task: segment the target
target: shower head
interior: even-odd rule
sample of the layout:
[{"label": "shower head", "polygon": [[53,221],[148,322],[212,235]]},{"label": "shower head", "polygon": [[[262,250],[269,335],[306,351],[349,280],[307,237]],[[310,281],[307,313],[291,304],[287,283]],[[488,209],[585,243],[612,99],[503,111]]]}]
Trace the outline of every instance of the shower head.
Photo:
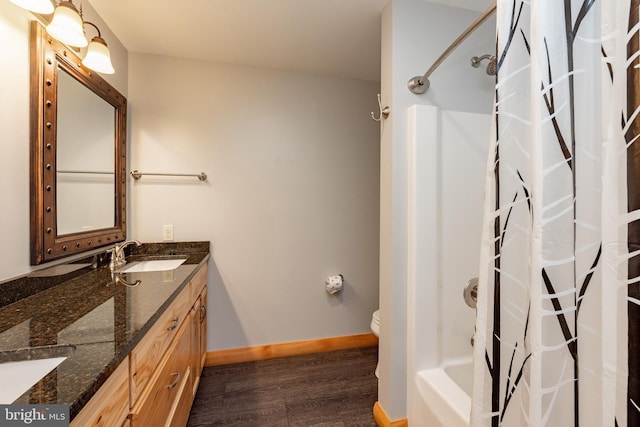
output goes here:
[{"label": "shower head", "polygon": [[486,54],[479,57],[475,56],[471,58],[470,63],[474,68],[478,68],[480,65],[482,60],[486,59],[490,60],[489,61],[485,70],[488,75],[493,76],[497,75],[497,60],[495,56],[490,54]]}]

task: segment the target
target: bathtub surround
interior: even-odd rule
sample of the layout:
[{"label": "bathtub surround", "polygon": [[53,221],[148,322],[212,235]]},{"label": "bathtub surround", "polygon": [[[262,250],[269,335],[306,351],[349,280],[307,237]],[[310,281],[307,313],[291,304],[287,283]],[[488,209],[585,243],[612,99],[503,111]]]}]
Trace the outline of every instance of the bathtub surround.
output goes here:
[{"label": "bathtub surround", "polygon": [[478,301],[472,426],[639,426],[640,376],[638,346],[639,315],[638,220],[640,209],[638,194],[640,174],[637,168],[640,96],[639,89],[638,0],[597,2],[547,0],[538,2],[498,0],[498,56],[501,60],[497,79],[495,124],[497,132],[490,148]]},{"label": "bathtub surround", "polygon": [[483,188],[492,116],[484,114],[442,111],[432,106],[412,106],[409,110],[409,220],[409,266],[408,270],[407,409],[410,425],[418,427],[427,426],[468,427],[470,403],[470,384],[461,384],[459,373],[464,366],[469,382],[471,378],[472,349],[471,340],[474,334],[475,312],[464,302],[463,289],[467,281],[477,275],[482,220]]},{"label": "bathtub surround", "polygon": [[[429,105],[445,111],[479,114],[490,114],[494,90],[494,80],[468,65],[470,58],[481,52],[490,52],[495,49],[495,19],[491,18],[446,59],[430,77],[431,87],[425,95],[414,95],[407,89],[407,80],[426,71],[433,62],[488,5],[483,3],[476,12],[417,0],[393,0],[384,8],[382,16],[382,66],[381,83],[382,105],[390,105],[392,114],[381,125],[380,248],[380,371],[379,403],[392,421],[409,417],[409,424],[420,426],[420,419],[411,418],[411,399],[418,394],[408,377],[411,358],[407,337],[412,331],[423,336],[437,324],[414,323],[407,318],[409,310],[408,304],[420,304],[408,296],[409,237],[408,232],[409,204],[409,159],[408,152],[410,107],[414,105]],[[451,292],[459,295],[461,317],[473,316],[462,300],[462,288],[469,276],[462,281],[451,285]],[[466,260],[453,270],[466,271],[477,267],[473,260]],[[420,282],[426,292],[436,291],[437,282],[430,280]],[[426,316],[438,313],[419,305],[418,310]],[[435,259],[421,258],[421,265],[435,265]],[[468,183],[461,177],[455,184],[464,186]],[[453,219],[458,214],[446,211],[444,215]],[[428,241],[428,233],[415,237]],[[472,215],[479,217],[482,211],[479,207]],[[469,128],[478,137],[481,131]],[[421,354],[430,358],[428,351]],[[467,155],[460,152],[459,157],[463,158]],[[429,169],[434,175],[438,169]],[[453,310],[450,315],[455,316],[458,312]]]}]

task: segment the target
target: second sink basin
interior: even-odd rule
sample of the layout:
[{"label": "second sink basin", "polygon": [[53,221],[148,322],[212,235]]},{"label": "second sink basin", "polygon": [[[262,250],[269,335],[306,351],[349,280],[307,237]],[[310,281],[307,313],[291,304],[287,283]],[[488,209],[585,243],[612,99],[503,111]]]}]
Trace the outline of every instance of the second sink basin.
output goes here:
[{"label": "second sink basin", "polygon": [[170,259],[164,259],[144,260],[131,262],[118,270],[119,273],[150,272],[159,271],[166,271],[175,269],[186,261],[186,258],[174,258]]},{"label": "second sink basin", "polygon": [[10,404],[27,391],[35,384],[64,361],[66,357],[47,358],[46,359],[28,360],[13,362],[0,363],[0,404]]},{"label": "second sink basin", "polygon": [[0,404],[10,404],[13,402],[54,369],[68,357],[72,355],[76,348],[72,345],[66,345],[56,345],[0,351]]}]

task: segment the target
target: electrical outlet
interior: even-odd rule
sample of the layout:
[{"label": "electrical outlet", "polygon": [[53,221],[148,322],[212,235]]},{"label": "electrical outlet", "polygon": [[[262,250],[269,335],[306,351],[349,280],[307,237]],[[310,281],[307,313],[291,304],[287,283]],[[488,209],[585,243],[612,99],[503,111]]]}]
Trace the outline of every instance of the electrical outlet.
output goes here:
[{"label": "electrical outlet", "polygon": [[163,225],[162,232],[162,240],[165,241],[173,241],[174,239],[174,230],[173,225]]}]

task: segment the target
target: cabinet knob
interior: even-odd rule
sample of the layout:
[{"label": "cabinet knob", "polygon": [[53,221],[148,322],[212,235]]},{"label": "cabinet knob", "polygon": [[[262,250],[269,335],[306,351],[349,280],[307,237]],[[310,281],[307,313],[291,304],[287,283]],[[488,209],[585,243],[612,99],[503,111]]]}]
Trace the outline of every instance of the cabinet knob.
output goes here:
[{"label": "cabinet knob", "polygon": [[168,331],[172,331],[176,329],[178,326],[179,320],[177,317],[173,319],[171,324],[170,325],[167,329]]}]

